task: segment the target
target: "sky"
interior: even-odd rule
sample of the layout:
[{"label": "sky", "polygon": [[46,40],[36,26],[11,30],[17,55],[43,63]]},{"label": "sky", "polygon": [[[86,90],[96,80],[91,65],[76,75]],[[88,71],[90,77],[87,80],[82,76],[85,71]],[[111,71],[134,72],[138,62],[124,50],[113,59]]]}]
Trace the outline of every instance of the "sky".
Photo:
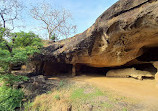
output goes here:
[{"label": "sky", "polygon": [[[76,32],[71,35],[70,36],[70,37],[76,34],[81,33],[87,29],[92,25],[96,22],[95,21],[102,13],[116,2],[119,0],[44,0],[44,1],[45,2],[49,4],[53,7],[60,8],[64,8],[67,10],[69,10],[72,15],[73,21],[72,19],[72,24],[76,25],[77,27],[77,28]],[[31,6],[34,6],[39,4],[43,2],[43,1],[43,0],[20,0],[23,5],[24,3],[24,8],[22,12],[21,13],[21,18],[19,21],[15,22],[15,25],[20,26],[22,26],[14,29],[14,32],[20,31],[24,31],[27,32],[32,31],[37,34],[41,36],[43,39],[47,39],[48,38],[47,35],[46,31],[45,31],[41,28],[41,24],[40,22],[35,20],[31,17],[30,12]]]}]

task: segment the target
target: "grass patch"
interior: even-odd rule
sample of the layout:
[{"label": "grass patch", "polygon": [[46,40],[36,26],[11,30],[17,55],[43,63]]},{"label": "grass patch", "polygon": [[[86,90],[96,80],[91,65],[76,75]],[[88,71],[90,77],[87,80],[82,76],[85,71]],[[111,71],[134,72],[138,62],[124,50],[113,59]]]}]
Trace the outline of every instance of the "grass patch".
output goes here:
[{"label": "grass patch", "polygon": [[55,95],[54,97],[56,100],[60,100],[60,96],[59,95]]},{"label": "grass patch", "polygon": [[113,105],[109,103],[103,102],[105,103],[101,103],[101,106],[108,108],[113,107]]},{"label": "grass patch", "polygon": [[128,111],[127,108],[123,108],[122,111]]},{"label": "grass patch", "polygon": [[[124,107],[126,106],[121,106],[120,107],[119,102],[126,101],[126,98],[121,96],[116,95],[109,92],[105,91],[104,92],[99,89],[89,85],[85,84],[76,83],[72,83],[60,81],[59,84],[58,88],[54,91],[41,95],[37,97],[36,98],[32,104],[30,111],[57,111],[61,110],[62,111],[66,111],[71,105],[73,111],[87,111],[91,109],[92,109],[95,111],[104,111],[108,110],[113,111],[111,110],[127,111],[125,110],[129,108]],[[125,104],[123,103],[122,103],[123,105]]]},{"label": "grass patch", "polygon": [[95,97],[104,95],[103,92],[102,92],[98,89],[93,89],[93,91],[87,92],[84,90],[87,88],[77,88],[79,89],[75,89],[71,94],[70,99],[73,100],[78,100],[79,99],[84,100],[91,99]]},{"label": "grass patch", "polygon": [[25,107],[24,111],[31,111],[31,106],[32,108],[33,104],[31,101],[28,101],[24,103],[24,109]]}]

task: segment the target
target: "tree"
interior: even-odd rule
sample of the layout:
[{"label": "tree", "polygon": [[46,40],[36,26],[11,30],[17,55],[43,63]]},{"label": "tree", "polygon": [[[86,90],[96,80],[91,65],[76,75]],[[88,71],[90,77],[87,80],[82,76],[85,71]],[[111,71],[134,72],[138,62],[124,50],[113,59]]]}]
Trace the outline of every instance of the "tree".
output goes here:
[{"label": "tree", "polygon": [[[7,29],[0,27],[0,38],[1,36],[0,43],[0,67],[5,71],[9,73],[11,73],[12,67],[17,64],[21,64],[26,62],[27,61],[29,56],[33,55],[35,52],[39,52],[39,48],[43,47],[42,46],[41,40],[38,36],[31,32],[27,33],[23,32],[15,33],[10,33]],[[5,37],[6,34],[8,34],[7,38],[8,37],[9,37],[7,41]]]},{"label": "tree", "polygon": [[62,10],[56,9],[51,8],[51,6],[47,4],[43,4],[45,3],[42,4],[38,6],[34,6],[31,10],[31,14],[34,19],[42,22],[43,23],[43,27],[42,28],[46,30],[47,30],[49,38],[49,41],[53,35],[56,34],[56,38],[57,37],[59,38],[60,36],[67,37],[72,33],[75,32],[76,26],[69,23],[71,19],[71,15],[67,10],[63,9]]},{"label": "tree", "polygon": [[18,19],[19,12],[22,10],[22,5],[17,1],[19,0],[0,0],[0,22],[3,26],[3,28],[6,28],[6,23],[11,24],[14,29],[14,21]]},{"label": "tree", "polygon": [[12,38],[12,42],[15,48],[22,47],[32,46],[37,47],[42,47],[41,40],[39,37],[39,36],[32,32],[27,33],[22,31],[20,32],[14,33],[13,32],[11,36],[12,36],[11,40]]},{"label": "tree", "polygon": [[57,36],[54,34],[53,34],[50,39],[55,42],[57,40],[58,40]]}]

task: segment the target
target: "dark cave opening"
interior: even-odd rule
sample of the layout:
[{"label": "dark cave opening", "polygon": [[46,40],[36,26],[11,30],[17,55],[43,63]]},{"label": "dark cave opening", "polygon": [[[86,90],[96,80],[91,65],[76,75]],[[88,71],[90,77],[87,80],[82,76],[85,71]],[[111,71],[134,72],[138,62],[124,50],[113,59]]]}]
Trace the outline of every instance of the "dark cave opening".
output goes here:
[{"label": "dark cave opening", "polygon": [[77,72],[77,76],[83,75],[92,76],[106,76],[106,73],[111,69],[107,67],[93,67],[82,64],[79,64],[79,70]]},{"label": "dark cave opening", "polygon": [[154,79],[154,75],[157,73],[157,69],[154,67],[152,63],[144,63],[142,64],[134,64],[130,66],[126,67],[127,68],[135,68],[137,70],[143,71],[147,71],[153,75],[153,77],[142,76],[142,79]]},{"label": "dark cave opening", "polygon": [[[76,71],[76,76],[87,75],[85,76],[103,77],[103,76],[105,77],[107,72],[110,70],[124,69],[127,68],[135,68],[136,70],[147,71],[151,73],[153,75],[155,75],[157,71],[157,69],[150,63],[146,63],[142,64],[136,64],[128,66],[125,65],[117,67],[110,67],[112,68],[106,67],[100,67],[102,68],[97,67],[93,67],[82,64],[77,64]],[[56,77],[65,76],[67,77],[72,76],[72,69],[73,65],[72,64],[56,63],[46,62],[48,63],[45,63],[43,70],[44,75],[47,76],[52,76]],[[143,76],[142,75],[143,79],[152,79],[154,78],[150,78]]]},{"label": "dark cave opening", "polygon": [[158,47],[144,47],[142,48],[144,52],[144,54],[137,58],[138,61],[147,62],[154,61],[158,61]]},{"label": "dark cave opening", "polygon": [[136,70],[147,71],[153,74],[156,74],[157,70],[151,63],[146,63],[142,64],[136,64],[129,66],[132,67],[136,68]]},{"label": "dark cave opening", "polygon": [[[83,64],[79,64],[79,68],[80,67],[78,71],[77,72],[77,76],[86,75],[86,76],[103,77],[103,76],[105,77],[107,72],[111,70],[123,69],[130,68],[135,68],[137,70],[143,71],[147,71],[151,73],[153,75],[155,75],[157,71],[157,69],[150,63],[146,63],[142,64],[135,64],[128,66],[125,65],[116,67],[100,67],[102,68],[88,66]],[[151,77],[142,76],[142,79],[153,79],[155,78]]]},{"label": "dark cave opening", "polygon": [[14,65],[13,65],[12,69],[13,71],[17,71],[22,69],[22,65],[25,65],[23,64],[16,64]]},{"label": "dark cave opening", "polygon": [[45,62],[44,65],[43,70],[43,74],[46,76],[67,76],[71,75],[72,68],[72,64],[58,63]]}]

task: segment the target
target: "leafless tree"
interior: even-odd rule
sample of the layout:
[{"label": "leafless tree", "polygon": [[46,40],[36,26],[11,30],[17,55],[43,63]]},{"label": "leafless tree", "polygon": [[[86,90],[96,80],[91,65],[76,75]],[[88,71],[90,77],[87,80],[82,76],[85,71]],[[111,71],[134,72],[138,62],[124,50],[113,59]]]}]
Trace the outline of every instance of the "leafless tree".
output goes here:
[{"label": "leafless tree", "polygon": [[41,5],[37,6],[33,6],[33,8],[31,10],[31,14],[33,18],[42,22],[43,23],[42,28],[43,29],[47,30],[49,38],[50,41],[51,37],[54,37],[54,34],[58,37],[53,39],[59,39],[59,37],[67,37],[74,32],[75,32],[76,26],[71,24],[70,23],[71,19],[72,20],[70,12],[64,9],[60,9],[62,10],[52,8],[49,4],[42,3]]},{"label": "leafless tree", "polygon": [[22,6],[18,0],[0,0],[0,23],[4,26],[2,27],[6,28],[6,23],[13,27],[14,29],[14,21],[18,19],[19,12],[22,10]]}]

